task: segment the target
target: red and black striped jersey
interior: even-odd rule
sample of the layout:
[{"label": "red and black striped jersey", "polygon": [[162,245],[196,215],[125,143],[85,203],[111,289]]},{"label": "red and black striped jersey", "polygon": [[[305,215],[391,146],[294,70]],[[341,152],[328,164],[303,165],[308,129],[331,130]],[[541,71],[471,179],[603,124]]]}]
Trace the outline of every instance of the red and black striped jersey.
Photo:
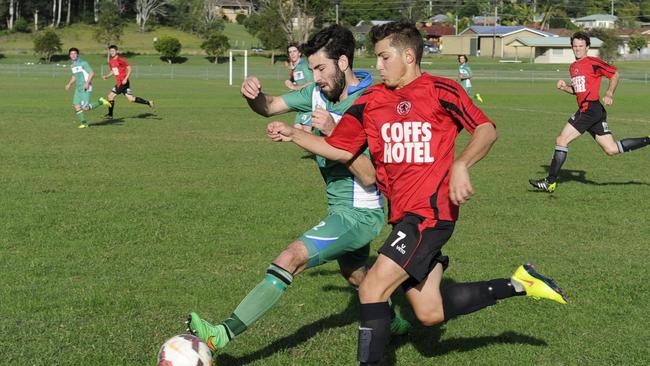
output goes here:
[{"label": "red and black striped jersey", "polygon": [[599,93],[600,91],[601,80],[603,76],[609,79],[616,73],[617,69],[616,67],[607,63],[599,58],[590,56],[586,56],[576,61],[570,65],[569,71],[571,79],[571,84],[577,99],[578,106],[581,111],[585,111],[588,107],[588,102],[599,101],[600,97]]},{"label": "red and black striped jersey", "polygon": [[463,128],[472,133],[477,126],[486,123],[492,123],[473,102],[460,85],[453,80],[424,74],[402,88],[393,90],[381,84],[369,88],[346,112],[331,135],[325,139],[332,146],[355,154],[368,145],[377,173],[377,184],[390,202],[389,223],[395,223],[401,220],[406,213],[416,214],[426,219],[456,221],[459,208],[449,200],[449,172],[455,156],[455,139]]},{"label": "red and black striped jersey", "polygon": [[121,85],[123,80],[126,78],[128,63],[126,60],[118,55],[118,56],[111,58],[108,63],[111,70],[116,79],[116,84]]}]

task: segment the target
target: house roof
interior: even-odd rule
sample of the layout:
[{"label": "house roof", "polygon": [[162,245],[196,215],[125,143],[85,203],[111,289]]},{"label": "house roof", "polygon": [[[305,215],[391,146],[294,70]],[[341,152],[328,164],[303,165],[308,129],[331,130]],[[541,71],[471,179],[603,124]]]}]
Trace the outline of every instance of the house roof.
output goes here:
[{"label": "house roof", "polygon": [[444,14],[438,14],[434,16],[433,16],[428,19],[428,21],[435,23],[440,23],[450,21],[451,19],[450,17]]},{"label": "house roof", "polygon": [[368,23],[372,26],[387,24],[393,21],[387,20],[361,20],[355,25],[358,27],[362,25],[368,24]]},{"label": "house roof", "polygon": [[573,35],[575,32],[576,31],[564,28],[548,28],[547,31],[561,37],[569,36],[569,37]]},{"label": "house roof", "polygon": [[[506,45],[511,45],[516,46],[518,45],[532,47],[566,48],[570,48],[571,44],[570,37],[519,37]],[[593,37],[590,38],[591,44],[590,48],[597,48],[601,47],[603,43],[600,39]]]},{"label": "house roof", "polygon": [[244,8],[247,7],[251,7],[252,5],[250,1],[242,0],[218,0],[215,2],[215,6],[220,7],[228,6],[229,7],[240,7]]},{"label": "house roof", "polygon": [[455,29],[454,27],[438,25],[434,25],[430,26],[424,26],[419,29],[425,33],[427,34],[425,35],[435,36],[454,35],[455,33]]},{"label": "house roof", "polygon": [[540,35],[544,37],[556,37],[555,34],[523,26],[470,26],[458,34],[461,35],[471,30],[475,33],[480,36],[505,36],[509,35],[526,30]]},{"label": "house roof", "polygon": [[614,21],[618,20],[618,17],[616,16],[605,14],[594,14],[592,15],[591,15],[575,19],[575,22],[581,22],[600,21]]}]

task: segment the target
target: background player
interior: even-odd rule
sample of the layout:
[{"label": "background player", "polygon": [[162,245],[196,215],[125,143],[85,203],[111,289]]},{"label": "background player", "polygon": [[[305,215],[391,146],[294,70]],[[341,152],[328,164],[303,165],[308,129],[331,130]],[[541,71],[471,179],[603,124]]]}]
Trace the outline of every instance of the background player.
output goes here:
[{"label": "background player", "polygon": [[[369,244],[381,231],[384,219],[383,198],[374,184],[375,171],[367,155],[361,154],[343,164],[317,156],[316,160],[326,184],[326,192],[328,200],[328,216],[293,242],[274,259],[262,281],[248,293],[229,318],[215,326],[202,319],[195,313],[191,313],[188,325],[190,331],[201,338],[214,350],[220,350],[234,337],[240,334],[277,303],[295,277],[304,270],[334,260],[338,261],[341,273],[353,287],[358,287],[367,272],[367,262],[369,254]],[[353,34],[343,26],[333,25],[318,32],[302,47],[314,72],[315,82],[301,89],[282,96],[270,96],[263,93],[259,80],[253,76],[246,79],[242,85],[241,91],[252,109],[263,116],[270,116],[294,111],[301,112],[311,111],[315,133],[327,135],[334,129],[335,123],[345,111],[371,84],[371,75],[366,72],[353,72],[352,67],[355,45]],[[410,325],[399,317],[392,319],[391,331],[396,334],[404,334]],[[391,308],[391,319],[395,316]]]},{"label": "background player", "polygon": [[73,47],[69,49],[69,57],[71,61],[71,68],[72,76],[66,85],[64,90],[69,90],[73,83],[75,86],[75,92],[73,98],[73,107],[75,110],[77,118],[80,123],[79,128],[87,128],[88,124],[84,114],[85,110],[95,109],[101,105],[110,106],[108,101],[100,97],[96,103],[90,105],[90,101],[92,94],[92,80],[95,74],[93,70],[88,63],[79,56],[79,50]]},{"label": "background player", "polygon": [[115,76],[116,80],[116,84],[108,95],[107,98],[111,105],[110,105],[108,113],[105,117],[112,118],[114,109],[116,96],[120,94],[124,94],[129,102],[133,102],[146,105],[153,108],[153,101],[144,99],[133,95],[130,86],[130,76],[132,71],[131,67],[125,59],[118,55],[118,48],[115,44],[108,47],[110,56],[108,63],[110,71],[107,75],[101,75],[104,80],[111,76]]},{"label": "background player", "polygon": [[619,81],[619,73],[615,67],[596,57],[588,56],[590,41],[589,36],[582,32],[576,32],[571,38],[571,43],[576,61],[570,65],[569,70],[571,81],[570,87],[564,80],[558,80],[557,89],[576,96],[578,104],[578,109],[568,121],[556,139],[556,146],[547,177],[537,180],[529,180],[530,185],[538,189],[551,193],[556,189],[559,172],[567,157],[569,144],[584,133],[588,131],[607,155],[611,156],[635,150],[650,144],[650,137],[631,138],[615,141],[608,126],[606,110],[600,102],[600,83],[603,76],[609,79],[609,84],[603,99],[604,105],[613,105],[613,96]]},{"label": "background player", "polygon": [[[309,68],[306,61],[303,58],[297,44],[290,44],[287,48],[287,52],[290,71],[290,76],[288,80],[285,80],[285,84],[289,90],[296,91],[301,89],[314,81],[312,72]],[[311,111],[307,112],[298,112],[296,115],[295,126],[301,128],[306,131],[311,131]]]},{"label": "background player", "polygon": [[472,85],[471,80],[473,77],[473,72],[471,68],[468,63],[468,59],[466,55],[458,55],[458,60],[459,64],[458,71],[458,78],[459,82],[463,87],[469,96],[473,96],[482,104],[483,100],[479,93],[472,94]]},{"label": "background player", "polygon": [[[468,201],[473,194],[468,169],[487,154],[496,138],[495,125],[478,109],[460,86],[454,80],[431,76],[421,71],[419,66],[423,49],[422,37],[414,24],[407,22],[393,22],[372,28],[370,35],[377,57],[377,69],[384,83],[372,87],[350,107],[330,136],[322,138],[308,134],[279,122],[270,123],[266,133],[275,141],[292,141],[313,153],[346,162],[367,144],[376,167],[378,184],[391,203],[389,223],[393,224],[393,230],[379,251],[379,257],[360,286],[361,322],[359,330],[358,359],[362,365],[379,365],[382,361],[384,349],[389,339],[390,308],[386,299],[401,285],[417,317],[424,325],[429,326],[494,305],[498,300],[521,295],[550,299],[565,304],[564,294],[552,281],[536,273],[530,265],[520,266],[511,277],[471,283],[457,283],[440,288],[443,271],[449,260],[440,251],[453,233],[459,205]],[[468,144],[456,159],[454,150],[455,140],[462,127],[473,134]]]}]

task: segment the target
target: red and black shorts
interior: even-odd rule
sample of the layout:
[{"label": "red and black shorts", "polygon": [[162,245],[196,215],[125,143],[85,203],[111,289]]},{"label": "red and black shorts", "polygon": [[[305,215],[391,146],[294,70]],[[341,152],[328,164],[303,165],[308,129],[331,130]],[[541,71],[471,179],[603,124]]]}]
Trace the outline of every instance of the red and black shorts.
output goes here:
[{"label": "red and black shorts", "polygon": [[131,95],[130,82],[131,81],[127,81],[124,85],[120,83],[114,86],[111,91],[116,94],[120,94]]},{"label": "red and black shorts", "polygon": [[442,247],[450,239],[456,223],[452,221],[434,221],[433,225],[429,222],[425,222],[422,217],[408,213],[401,221],[394,225],[392,231],[378,252],[385,255],[403,268],[411,277],[401,285],[406,291],[422,282],[434,268],[437,263],[441,263],[445,269],[448,265],[449,259],[442,254]]},{"label": "red and black shorts", "polygon": [[607,113],[603,105],[598,101],[589,101],[587,108],[583,111],[579,110],[574,113],[568,121],[568,123],[572,125],[581,134],[588,131],[592,136],[592,137],[611,134],[611,132],[608,127],[607,118]]}]

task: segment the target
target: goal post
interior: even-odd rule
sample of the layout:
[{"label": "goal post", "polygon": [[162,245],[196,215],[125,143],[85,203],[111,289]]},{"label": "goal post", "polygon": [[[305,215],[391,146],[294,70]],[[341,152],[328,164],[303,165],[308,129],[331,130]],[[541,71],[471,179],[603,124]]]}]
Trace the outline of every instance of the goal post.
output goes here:
[{"label": "goal post", "polygon": [[248,50],[232,49],[229,52],[229,85],[232,86],[233,84],[233,53],[243,53],[244,57],[244,64],[243,75],[244,79],[246,79],[248,72],[248,62],[247,60]]}]

